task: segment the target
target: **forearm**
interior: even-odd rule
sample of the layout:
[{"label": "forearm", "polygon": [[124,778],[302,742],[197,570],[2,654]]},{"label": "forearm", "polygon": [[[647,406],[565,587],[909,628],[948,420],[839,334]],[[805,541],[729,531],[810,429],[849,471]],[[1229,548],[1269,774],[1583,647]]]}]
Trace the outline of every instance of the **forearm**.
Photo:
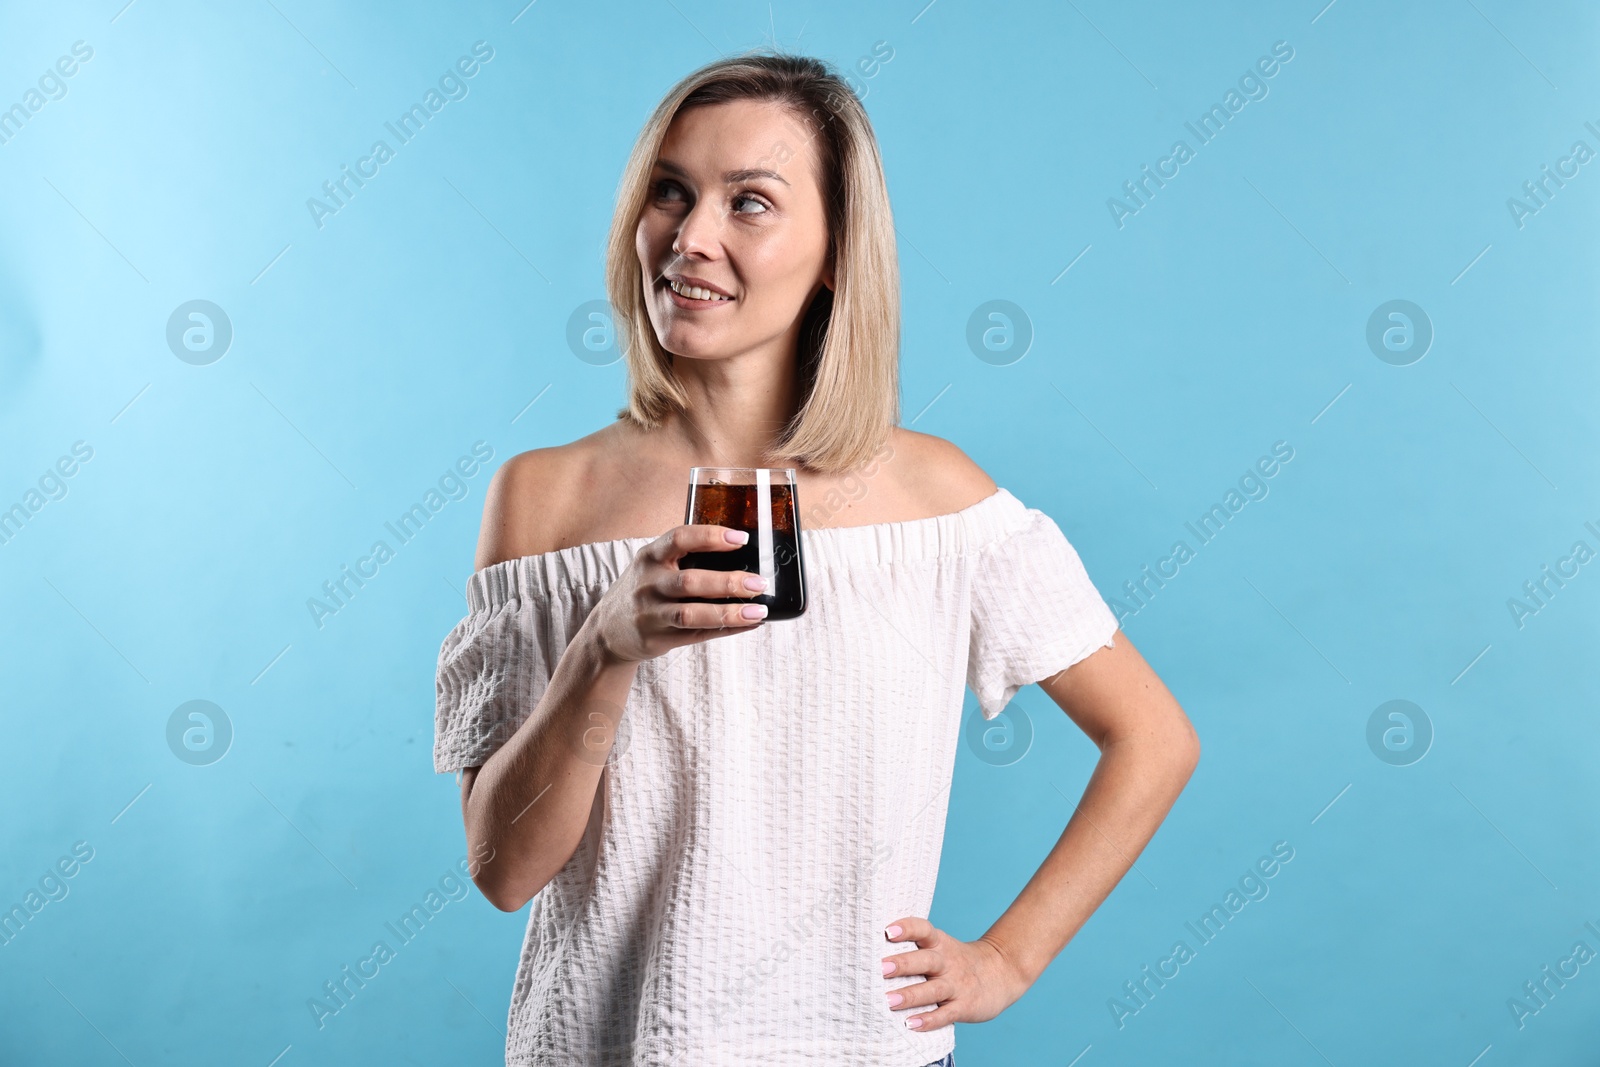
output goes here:
[{"label": "forearm", "polygon": [[465,806],[468,844],[482,860],[475,881],[491,901],[506,911],[520,908],[559,871],[575,851],[589,820],[600,777],[637,670],[637,663],[617,663],[607,658],[586,622],[563,653],[540,700],[527,719],[479,770]]},{"label": "forearm", "polygon": [[984,935],[1016,970],[1025,987],[1032,984],[1125,875],[1166,816],[1191,775],[1198,753],[1187,730],[1106,743],[1081,799],[1056,845],[1010,907]]}]

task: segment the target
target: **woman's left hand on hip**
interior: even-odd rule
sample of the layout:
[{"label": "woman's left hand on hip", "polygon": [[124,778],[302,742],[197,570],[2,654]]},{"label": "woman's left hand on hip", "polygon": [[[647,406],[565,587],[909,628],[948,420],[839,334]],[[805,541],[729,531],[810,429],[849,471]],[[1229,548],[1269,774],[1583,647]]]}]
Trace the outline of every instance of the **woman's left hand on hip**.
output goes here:
[{"label": "woman's left hand on hip", "polygon": [[1022,995],[1028,984],[996,944],[981,937],[973,942],[962,941],[933,926],[925,917],[906,917],[889,924],[885,932],[891,942],[914,942],[915,949],[884,957],[882,962],[894,965],[884,978],[912,975],[923,975],[924,981],[900,986],[886,994],[890,1005],[895,1011],[922,1008],[905,1016],[907,1027],[922,1033],[958,1022],[980,1022],[992,1019]]}]

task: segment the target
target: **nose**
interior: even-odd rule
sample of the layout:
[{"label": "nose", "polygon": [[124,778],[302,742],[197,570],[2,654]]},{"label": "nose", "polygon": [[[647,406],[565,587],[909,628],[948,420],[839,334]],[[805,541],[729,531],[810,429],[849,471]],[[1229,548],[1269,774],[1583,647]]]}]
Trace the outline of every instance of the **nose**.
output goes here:
[{"label": "nose", "polygon": [[709,198],[701,198],[688,212],[681,222],[673,241],[673,251],[683,258],[696,255],[702,258],[710,258],[710,253],[716,248],[721,221],[717,207]]}]

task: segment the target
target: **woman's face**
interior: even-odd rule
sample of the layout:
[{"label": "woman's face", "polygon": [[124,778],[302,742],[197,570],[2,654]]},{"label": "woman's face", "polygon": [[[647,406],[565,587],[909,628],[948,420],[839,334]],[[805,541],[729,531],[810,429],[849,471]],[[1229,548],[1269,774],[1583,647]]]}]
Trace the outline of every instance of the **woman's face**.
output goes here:
[{"label": "woman's face", "polygon": [[[817,176],[818,162],[809,127],[789,110],[772,102],[740,100],[683,110],[672,121],[651,174],[651,184],[636,230],[636,247],[642,268],[648,313],[662,347],[681,358],[714,359],[765,349],[780,353],[796,343],[802,315],[822,285],[833,286],[824,200]],[[713,291],[684,296],[672,290],[673,280]]]}]

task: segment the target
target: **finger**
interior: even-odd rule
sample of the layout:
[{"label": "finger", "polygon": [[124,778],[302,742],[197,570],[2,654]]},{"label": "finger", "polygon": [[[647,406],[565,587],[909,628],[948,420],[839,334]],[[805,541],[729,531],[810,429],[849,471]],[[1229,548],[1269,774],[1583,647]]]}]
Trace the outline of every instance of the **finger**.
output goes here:
[{"label": "finger", "polygon": [[943,953],[937,949],[919,949],[884,957],[885,977],[896,976],[943,973],[945,961]]},{"label": "finger", "polygon": [[889,1006],[897,1012],[906,1009],[920,1007],[935,1006],[953,995],[949,980],[941,977],[937,977],[907,984],[890,991],[886,995]]},{"label": "finger", "polygon": [[906,1018],[905,1022],[908,1029],[924,1032],[939,1029],[958,1020],[956,1011],[951,1005],[945,1005],[931,1012],[912,1015]]},{"label": "finger", "polygon": [[738,547],[748,541],[748,533],[717,525],[695,524],[676,527],[660,537],[649,546],[660,563],[674,563],[688,553],[706,551],[728,551]]},{"label": "finger", "polygon": [[[660,610],[666,624],[671,628],[683,630],[697,630],[733,627],[746,628],[760,623],[767,614],[766,605],[744,604],[723,605],[699,603],[687,601],[673,601],[666,604]],[[746,615],[747,610],[753,614]]]},{"label": "finger", "polygon": [[[887,940],[898,942],[931,939],[939,932],[927,918],[912,916],[899,919],[889,925],[885,930]],[[899,931],[895,933],[895,927],[899,927]]]},{"label": "finger", "polygon": [[747,571],[718,571],[694,568],[675,570],[663,570],[657,581],[657,588],[663,597],[675,599],[682,598],[752,597],[768,591],[766,581],[759,576]]}]

